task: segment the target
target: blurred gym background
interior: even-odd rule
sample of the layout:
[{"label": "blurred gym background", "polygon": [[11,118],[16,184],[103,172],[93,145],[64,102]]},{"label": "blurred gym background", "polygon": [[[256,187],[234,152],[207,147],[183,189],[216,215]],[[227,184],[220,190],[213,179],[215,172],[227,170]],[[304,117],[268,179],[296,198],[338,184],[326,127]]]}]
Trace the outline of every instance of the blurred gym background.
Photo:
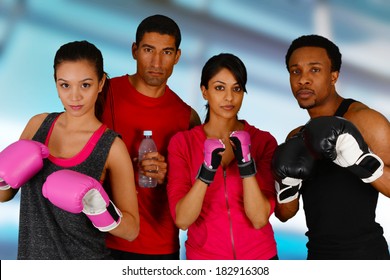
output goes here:
[{"label": "blurred gym background", "polygon": [[[37,113],[58,111],[62,110],[53,79],[53,60],[56,50],[64,43],[77,40],[88,40],[96,45],[104,55],[106,70],[111,77],[135,72],[135,64],[131,56],[131,45],[135,38],[136,27],[144,17],[154,14],[164,14],[176,20],[182,31],[182,56],[168,84],[190,105],[196,109],[202,118],[205,114],[204,103],[199,88],[201,68],[209,57],[220,52],[231,52],[240,57],[246,64],[249,76],[248,93],[245,97],[240,116],[261,129],[270,131],[280,144],[292,128],[305,123],[309,119],[306,111],[299,109],[290,91],[288,77],[284,61],[284,55],[291,41],[300,35],[316,33],[328,37],[339,46],[343,56],[343,63],[337,87],[340,95],[360,100],[390,118],[390,2],[386,0],[274,0],[270,1],[244,0],[113,0],[109,1],[99,0],[0,0],[0,150],[18,139],[29,118]],[[303,214],[301,210],[298,215],[286,223],[281,223],[272,215],[271,220],[274,227],[280,258],[285,260],[306,259],[306,228]],[[19,209],[19,193],[13,201],[0,204],[0,259],[16,259]],[[381,195],[377,212],[377,220],[384,227],[386,238],[390,243],[390,201]],[[183,257],[186,233],[181,231]]]}]

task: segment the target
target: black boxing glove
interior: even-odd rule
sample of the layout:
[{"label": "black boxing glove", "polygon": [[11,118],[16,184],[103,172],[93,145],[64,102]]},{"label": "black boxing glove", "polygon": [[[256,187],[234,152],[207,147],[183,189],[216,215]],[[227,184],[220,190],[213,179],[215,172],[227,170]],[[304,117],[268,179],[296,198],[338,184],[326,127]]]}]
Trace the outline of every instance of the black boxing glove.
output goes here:
[{"label": "black boxing glove", "polygon": [[215,174],[219,165],[220,165],[222,157],[220,153],[225,151],[225,146],[220,139],[206,139],[204,146],[204,161],[201,166],[199,170],[196,178],[199,179],[208,185],[212,183],[214,179]]},{"label": "black boxing glove", "polygon": [[305,125],[304,136],[308,148],[319,158],[326,158],[331,160],[338,165],[348,169],[361,179],[363,182],[370,183],[379,178],[383,173],[383,169],[384,165],[382,160],[376,155],[371,152],[359,131],[351,122],[341,117],[329,116],[325,116],[312,119]]},{"label": "black boxing glove", "polygon": [[278,203],[287,203],[296,199],[299,195],[299,191],[302,185],[302,181],[309,178],[314,168],[315,160],[306,146],[301,133],[299,133],[290,138],[284,143],[280,144],[275,151],[271,163],[273,174],[277,182],[276,185],[277,197]]}]

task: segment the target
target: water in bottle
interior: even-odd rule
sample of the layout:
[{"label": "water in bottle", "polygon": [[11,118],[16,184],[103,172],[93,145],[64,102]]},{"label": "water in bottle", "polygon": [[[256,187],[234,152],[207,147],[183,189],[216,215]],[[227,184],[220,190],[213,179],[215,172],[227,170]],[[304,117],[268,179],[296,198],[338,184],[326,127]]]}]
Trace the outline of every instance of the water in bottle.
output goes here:
[{"label": "water in bottle", "polygon": [[[140,145],[139,150],[139,161],[141,161],[145,153],[152,152],[156,152],[157,148],[153,139],[152,138],[152,131],[150,130],[145,130],[143,133],[144,137]],[[149,188],[156,187],[157,185],[157,179],[146,176],[141,173],[143,172],[139,172],[139,186],[142,187]]]}]

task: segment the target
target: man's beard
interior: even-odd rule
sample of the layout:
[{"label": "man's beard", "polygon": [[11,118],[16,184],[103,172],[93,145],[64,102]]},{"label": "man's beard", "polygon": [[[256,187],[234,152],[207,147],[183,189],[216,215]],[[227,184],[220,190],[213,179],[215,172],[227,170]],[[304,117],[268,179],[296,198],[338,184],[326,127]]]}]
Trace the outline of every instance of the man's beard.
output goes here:
[{"label": "man's beard", "polygon": [[298,102],[300,108],[303,109],[308,110],[314,108],[316,106],[316,102],[314,101],[310,104],[303,104]]},{"label": "man's beard", "polygon": [[147,77],[145,80],[148,85],[153,86],[160,86],[164,83],[165,79],[161,78],[155,78]]},{"label": "man's beard", "polygon": [[[144,73],[143,78],[144,76],[144,81],[150,86],[156,86],[158,87],[164,84],[166,81],[167,80],[165,74],[163,70],[159,68],[148,68]],[[154,71],[159,73],[162,75],[155,76],[148,73],[150,71]]]}]

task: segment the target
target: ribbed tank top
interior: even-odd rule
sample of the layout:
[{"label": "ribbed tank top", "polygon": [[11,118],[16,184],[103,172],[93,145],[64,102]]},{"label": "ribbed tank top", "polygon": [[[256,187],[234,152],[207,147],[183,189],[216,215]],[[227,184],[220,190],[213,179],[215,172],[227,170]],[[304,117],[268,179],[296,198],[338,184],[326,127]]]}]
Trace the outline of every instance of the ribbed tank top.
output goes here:
[{"label": "ribbed tank top", "polygon": [[[51,173],[63,169],[71,169],[92,177],[99,181],[111,146],[118,134],[103,126],[96,131],[81,152],[71,159],[58,159],[51,156],[44,160],[44,168],[26,184],[21,189],[19,232],[18,259],[109,259],[109,250],[105,245],[105,234],[94,227],[84,213],[76,214],[69,213],[55,206],[42,195],[42,186],[46,179]],[[60,113],[53,113],[48,115],[32,139],[47,144],[53,126]]]},{"label": "ribbed tank top", "polygon": [[[388,255],[388,247],[383,235],[383,229],[375,220],[375,213],[378,197],[378,191],[369,184],[365,183],[347,169],[339,166],[328,160],[318,160],[312,179],[304,182],[301,190],[308,229],[306,234],[309,240],[307,244],[308,252],[308,259],[378,259]],[[344,116],[351,104],[356,101],[352,99],[344,99],[334,115],[340,117]]]}]

